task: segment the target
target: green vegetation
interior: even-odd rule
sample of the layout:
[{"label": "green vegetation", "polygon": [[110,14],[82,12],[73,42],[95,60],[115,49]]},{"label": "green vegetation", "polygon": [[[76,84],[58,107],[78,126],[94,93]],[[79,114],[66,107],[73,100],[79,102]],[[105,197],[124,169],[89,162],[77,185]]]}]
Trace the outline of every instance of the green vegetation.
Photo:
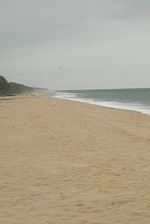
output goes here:
[{"label": "green vegetation", "polygon": [[34,90],[34,88],[25,86],[25,85],[20,84],[12,82],[10,82],[9,85],[9,89],[10,93],[14,94],[18,94],[24,92],[30,92]]},{"label": "green vegetation", "polygon": [[7,81],[4,76],[0,76],[0,94],[1,96],[5,96],[17,94],[25,92],[30,92],[34,90],[34,88],[25,86],[21,84],[10,82]]},{"label": "green vegetation", "polygon": [[8,95],[10,89],[8,81],[3,77],[5,76],[0,76],[0,95]]}]

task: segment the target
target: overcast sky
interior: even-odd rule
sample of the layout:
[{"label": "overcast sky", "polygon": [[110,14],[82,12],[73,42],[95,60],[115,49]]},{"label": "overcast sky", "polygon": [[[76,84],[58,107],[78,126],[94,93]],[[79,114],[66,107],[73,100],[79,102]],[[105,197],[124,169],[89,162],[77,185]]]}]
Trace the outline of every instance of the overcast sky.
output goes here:
[{"label": "overcast sky", "polygon": [[107,88],[150,87],[150,0],[0,0],[0,74],[4,74],[8,80],[22,83],[33,86],[46,87],[50,89],[70,89]]}]

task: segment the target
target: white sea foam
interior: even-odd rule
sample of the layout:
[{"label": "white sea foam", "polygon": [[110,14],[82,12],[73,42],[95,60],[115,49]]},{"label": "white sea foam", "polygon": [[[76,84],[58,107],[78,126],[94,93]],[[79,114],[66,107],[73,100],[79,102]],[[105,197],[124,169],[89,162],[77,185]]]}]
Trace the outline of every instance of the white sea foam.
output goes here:
[{"label": "white sea foam", "polygon": [[97,105],[111,108],[127,110],[135,111],[140,112],[144,114],[150,115],[150,106],[146,106],[139,103],[124,103],[113,101],[100,101],[88,98],[82,98],[78,97],[78,93],[73,93],[61,92],[57,92],[56,95],[52,96],[55,98],[64,99],[68,100],[82,102]]},{"label": "white sea foam", "polygon": [[73,99],[77,97],[77,93],[73,93],[61,92],[56,92],[56,93],[53,97],[55,98],[68,99],[68,100]]}]

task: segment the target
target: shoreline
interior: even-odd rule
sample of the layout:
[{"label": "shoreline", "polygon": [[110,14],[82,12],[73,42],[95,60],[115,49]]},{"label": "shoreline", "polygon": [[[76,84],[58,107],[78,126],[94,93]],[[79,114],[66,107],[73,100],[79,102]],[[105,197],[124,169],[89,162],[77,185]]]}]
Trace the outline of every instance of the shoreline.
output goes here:
[{"label": "shoreline", "polygon": [[[130,98],[130,102],[126,97],[126,101],[125,103],[123,99],[121,102],[121,97],[119,101],[116,97],[112,101],[110,96],[104,100],[92,97],[92,94],[90,98],[90,94],[86,96],[86,92],[83,96],[81,93],[85,90],[82,90],[80,94],[77,90],[77,92],[72,91],[68,92],[59,92],[58,90],[54,96],[54,97],[60,99],[64,99],[73,101],[77,102],[81,102],[90,104],[95,105],[102,106],[110,108],[125,110],[132,111],[136,111],[150,116],[150,105],[144,103],[146,101],[143,101],[143,103],[136,101],[134,101],[135,99],[134,100],[135,95],[132,102]],[[113,91],[111,90],[98,90],[101,91]],[[122,89],[122,91],[126,90],[127,89]],[[132,90],[134,89],[130,89],[130,91]]]},{"label": "shoreline", "polygon": [[54,96],[50,96],[50,98],[61,100],[80,103],[96,106],[97,106],[101,108],[104,108],[109,109],[122,111],[133,112],[147,116],[150,116],[150,114],[145,112],[140,111],[132,109],[119,108],[111,106],[104,105],[93,102],[93,103],[91,102],[79,100],[63,98],[56,97]]},{"label": "shoreline", "polygon": [[150,222],[149,209],[150,199],[150,166],[149,159],[150,153],[149,149],[150,141],[150,117],[134,111],[118,110],[89,104],[58,99],[49,97],[49,92],[48,94],[18,97],[8,101],[0,101],[0,119],[1,125],[0,134],[1,138],[0,145],[0,194],[1,199],[0,204],[0,223],[11,224],[24,224],[28,223],[33,224],[73,224],[77,223],[82,224],[100,223],[111,224],[121,223],[146,224]]}]

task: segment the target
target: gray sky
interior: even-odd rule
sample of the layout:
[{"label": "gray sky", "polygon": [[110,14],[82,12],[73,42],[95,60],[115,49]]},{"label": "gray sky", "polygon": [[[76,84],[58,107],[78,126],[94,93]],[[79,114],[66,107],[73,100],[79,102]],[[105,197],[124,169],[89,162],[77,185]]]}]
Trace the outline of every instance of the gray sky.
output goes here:
[{"label": "gray sky", "polygon": [[35,86],[46,87],[50,89],[69,89],[102,88],[150,87],[150,0],[0,0],[0,74],[4,74],[9,80]]}]

